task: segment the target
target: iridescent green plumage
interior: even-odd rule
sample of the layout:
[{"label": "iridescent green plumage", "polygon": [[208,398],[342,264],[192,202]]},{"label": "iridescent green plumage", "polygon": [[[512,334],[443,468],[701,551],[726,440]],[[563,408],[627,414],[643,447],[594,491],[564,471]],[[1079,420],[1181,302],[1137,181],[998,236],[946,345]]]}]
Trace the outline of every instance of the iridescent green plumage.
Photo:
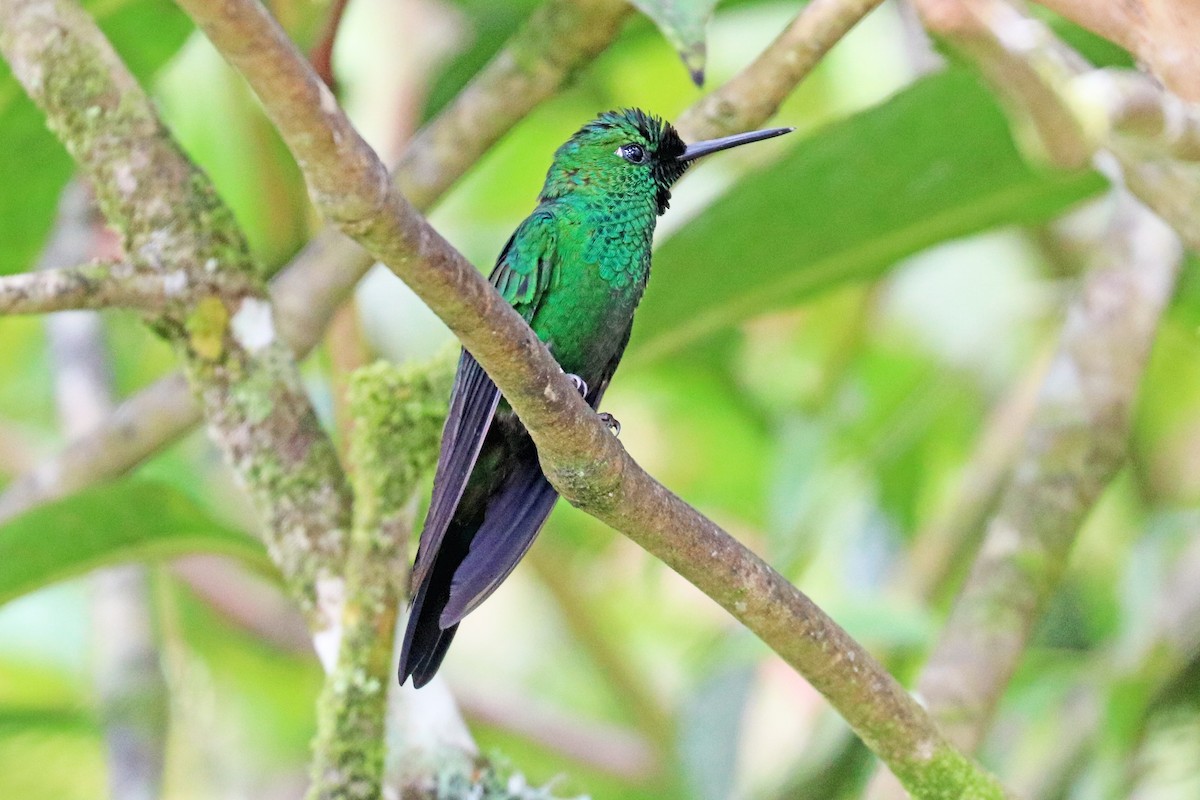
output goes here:
[{"label": "iridescent green plumage", "polygon": [[[779,128],[686,146],[671,125],[636,109],[603,113],[557,150],[536,208],[514,233],[500,255],[490,280],[502,296],[523,316],[566,372],[578,377],[588,403],[597,408],[628,341],[634,313],[648,280],[655,223],[667,207],[671,188],[694,157],[787,132]],[[526,552],[558,496],[542,474],[531,438],[478,364],[464,350],[452,395],[434,487],[413,573],[413,601],[400,658],[400,682],[412,674],[416,686],[425,684],[438,668],[461,619],[494,591]]]}]

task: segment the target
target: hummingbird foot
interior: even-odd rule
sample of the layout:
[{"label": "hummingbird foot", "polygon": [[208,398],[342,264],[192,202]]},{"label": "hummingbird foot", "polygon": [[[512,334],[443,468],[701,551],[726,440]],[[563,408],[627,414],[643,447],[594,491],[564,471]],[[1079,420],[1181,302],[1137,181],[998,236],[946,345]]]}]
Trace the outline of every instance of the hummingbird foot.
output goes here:
[{"label": "hummingbird foot", "polygon": [[576,389],[582,397],[586,398],[589,391],[589,388],[586,382],[580,376],[570,373],[566,373],[567,378],[574,384]]},{"label": "hummingbird foot", "polygon": [[600,421],[606,425],[612,432],[614,436],[619,436],[621,431],[621,424],[617,418],[608,412],[599,412],[597,416],[599,417]]}]

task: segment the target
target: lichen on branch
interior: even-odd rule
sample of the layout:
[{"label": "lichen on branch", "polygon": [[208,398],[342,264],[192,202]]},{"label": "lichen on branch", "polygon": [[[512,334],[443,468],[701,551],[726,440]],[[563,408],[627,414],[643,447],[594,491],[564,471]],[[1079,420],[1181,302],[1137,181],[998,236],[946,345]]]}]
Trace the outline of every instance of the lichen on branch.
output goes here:
[{"label": "lichen on branch", "polygon": [[351,448],[354,519],[347,559],[339,641],[330,644],[338,653],[318,703],[318,725],[308,798],[312,800],[379,796],[384,770],[384,725],[389,687],[393,684],[392,653],[397,614],[404,598],[409,564],[407,544],[413,529],[412,496],[421,479],[431,471],[436,461],[452,374],[448,358],[422,367],[399,367],[382,361],[354,372],[349,389],[350,410],[354,421]]}]

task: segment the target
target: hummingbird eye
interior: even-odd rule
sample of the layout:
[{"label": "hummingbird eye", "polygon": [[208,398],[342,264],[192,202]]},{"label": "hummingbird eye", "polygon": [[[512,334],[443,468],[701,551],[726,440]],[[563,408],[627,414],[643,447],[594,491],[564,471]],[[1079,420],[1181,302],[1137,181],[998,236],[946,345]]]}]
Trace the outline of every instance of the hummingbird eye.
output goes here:
[{"label": "hummingbird eye", "polygon": [[630,143],[620,146],[616,152],[620,157],[633,164],[644,164],[648,159],[647,153],[641,145],[634,143]]}]

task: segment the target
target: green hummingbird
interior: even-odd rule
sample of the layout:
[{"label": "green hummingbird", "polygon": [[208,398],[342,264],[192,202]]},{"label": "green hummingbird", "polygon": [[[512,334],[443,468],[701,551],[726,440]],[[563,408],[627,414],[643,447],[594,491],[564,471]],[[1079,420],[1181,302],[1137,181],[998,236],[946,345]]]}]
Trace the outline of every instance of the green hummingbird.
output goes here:
[{"label": "green hummingbird", "polygon": [[[673,126],[636,108],[606,112],[584,126],[556,151],[535,209],[517,228],[504,247],[490,276],[491,285],[523,316],[591,406],[597,409],[629,340],[634,312],[643,294],[650,272],[652,239],[658,217],[667,210],[671,188],[694,160],[707,154],[788,133],[791,127],[762,130],[686,145]],[[498,588],[528,550],[558,497],[541,470],[534,442],[500,392],[470,353],[463,349],[453,385],[429,509],[421,535],[412,575],[412,598],[398,669],[401,684],[411,675],[417,688],[427,683],[437,671],[462,619]],[[617,421],[605,413],[602,417],[619,433]]]}]

